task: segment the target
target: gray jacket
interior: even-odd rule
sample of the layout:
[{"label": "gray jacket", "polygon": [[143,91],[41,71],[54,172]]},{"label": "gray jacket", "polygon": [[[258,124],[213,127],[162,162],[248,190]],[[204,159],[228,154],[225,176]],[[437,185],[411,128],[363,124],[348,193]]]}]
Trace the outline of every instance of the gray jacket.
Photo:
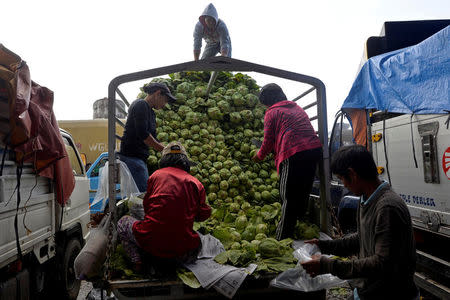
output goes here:
[{"label": "gray jacket", "polygon": [[357,255],[357,258],[344,261],[337,259],[332,259],[322,256],[320,261],[322,273],[330,273],[344,279],[354,278],[353,285],[357,287],[360,299],[412,299],[418,294],[413,279],[415,268],[415,246],[410,215],[407,207],[401,198],[388,185],[373,194],[371,201],[367,204],[360,204],[358,209],[357,232],[341,239],[328,241],[322,240],[318,242],[322,253],[344,256]]},{"label": "gray jacket", "polygon": [[[194,50],[201,50],[202,44],[202,37],[206,42],[208,44],[215,44],[219,43],[221,52],[223,50],[227,50],[228,53],[231,53],[231,41],[226,24],[222,20],[218,18],[218,14],[217,11],[212,3],[210,3],[199,18],[199,20],[195,26],[194,33]],[[213,31],[209,31],[204,20],[206,15],[212,17],[216,20],[216,26]]]}]

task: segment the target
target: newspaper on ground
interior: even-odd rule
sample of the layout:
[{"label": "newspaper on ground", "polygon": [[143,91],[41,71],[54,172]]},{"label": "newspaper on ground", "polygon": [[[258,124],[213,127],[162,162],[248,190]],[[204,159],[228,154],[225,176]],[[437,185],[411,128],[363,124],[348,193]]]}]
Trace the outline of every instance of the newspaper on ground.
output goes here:
[{"label": "newspaper on ground", "polygon": [[231,299],[235,294],[238,288],[240,287],[246,276],[252,274],[256,270],[257,266],[256,264],[251,264],[246,268],[240,268],[233,270],[227,274],[213,286],[216,290],[227,297]]},{"label": "newspaper on ground", "polygon": [[239,288],[247,275],[252,274],[258,265],[252,264],[245,268],[237,268],[233,266],[220,264],[214,261],[214,257],[225,250],[221,242],[211,235],[203,235],[199,233],[202,244],[202,248],[197,257],[198,258],[195,262],[184,264],[186,268],[193,272],[203,288],[208,289],[212,287],[216,289],[218,292],[231,299]]}]

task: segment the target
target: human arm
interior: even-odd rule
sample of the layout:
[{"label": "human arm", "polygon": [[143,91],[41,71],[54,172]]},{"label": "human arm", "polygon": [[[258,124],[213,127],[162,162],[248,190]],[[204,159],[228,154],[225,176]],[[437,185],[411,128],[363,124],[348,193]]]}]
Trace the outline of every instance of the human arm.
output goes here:
[{"label": "human arm", "polygon": [[144,141],[144,143],[156,150],[160,152],[164,149],[164,145],[159,142],[150,134],[149,134],[147,138]]},{"label": "human arm", "polygon": [[254,157],[254,161],[261,161],[273,150],[275,142],[276,134],[276,116],[277,118],[276,112],[272,110],[273,111],[267,111],[264,117],[264,136],[263,141],[261,147]]},{"label": "human arm", "polygon": [[218,25],[217,31],[219,35],[220,47],[220,52],[222,56],[230,56],[231,45],[231,41],[228,30],[226,25],[222,20]]},{"label": "human arm", "polygon": [[195,218],[195,221],[200,222],[204,221],[210,217],[211,213],[211,208],[206,202],[206,194],[203,186],[202,184],[199,190],[199,205],[197,214]]},{"label": "human arm", "polygon": [[194,56],[194,60],[197,61],[199,60],[200,52],[200,50],[194,50],[193,52]]},{"label": "human arm", "polygon": [[337,259],[331,259],[324,256],[320,259],[321,273],[330,273],[344,279],[362,277],[382,277],[393,273],[392,271],[398,267],[397,260],[401,255],[406,255],[403,253],[399,253],[400,245],[404,226],[393,220],[398,219],[395,212],[386,209],[379,212],[376,219],[374,238],[374,254],[366,257],[362,257],[348,261],[344,261]]},{"label": "human arm", "polygon": [[198,22],[195,27],[193,35],[194,40],[193,49],[194,59],[196,62],[199,58],[201,50],[202,44],[203,31],[203,27],[200,22]]},{"label": "human arm", "polygon": [[358,231],[342,238],[334,240],[317,240],[317,245],[323,254],[330,254],[345,257],[355,255],[359,252],[359,236]]},{"label": "human arm", "polygon": [[[133,113],[132,125],[138,139],[142,140],[145,144],[153,148],[158,151],[162,151],[164,147],[160,142],[153,137],[151,133],[152,129],[156,127],[156,121],[154,118],[154,113],[150,112],[151,109],[146,102],[141,100],[134,105],[132,115]],[[149,122],[149,117],[150,119],[150,125]]]},{"label": "human arm", "polygon": [[[357,233],[355,233],[341,239],[335,240],[320,240],[318,239],[306,240],[305,243],[310,244],[317,245],[323,254],[324,253],[333,254],[341,256],[348,256],[357,252],[359,247],[359,237]],[[321,264],[322,258],[321,254],[317,256],[313,256],[311,260],[305,262],[301,262],[302,267],[313,277],[322,274],[330,273],[323,270]],[[325,259],[327,257],[322,257]]]}]

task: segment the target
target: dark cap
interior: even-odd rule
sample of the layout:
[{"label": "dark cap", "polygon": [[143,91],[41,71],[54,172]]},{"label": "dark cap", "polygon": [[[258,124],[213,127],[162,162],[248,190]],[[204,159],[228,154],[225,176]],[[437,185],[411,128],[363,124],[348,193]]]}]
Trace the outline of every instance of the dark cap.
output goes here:
[{"label": "dark cap", "polygon": [[265,105],[270,106],[276,103],[287,99],[287,98],[280,86],[274,83],[269,83],[261,88],[259,95],[259,99],[261,103]]},{"label": "dark cap", "polygon": [[174,103],[177,101],[176,100],[175,96],[172,95],[169,89],[166,84],[155,82],[153,82],[143,87],[143,91],[148,94],[152,94],[158,90],[161,90],[161,93],[167,96],[168,98],[169,103]]}]

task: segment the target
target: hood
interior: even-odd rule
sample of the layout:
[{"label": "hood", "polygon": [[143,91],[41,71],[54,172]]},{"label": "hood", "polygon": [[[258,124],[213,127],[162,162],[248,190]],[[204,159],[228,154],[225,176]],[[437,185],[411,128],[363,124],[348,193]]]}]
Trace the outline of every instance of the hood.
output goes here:
[{"label": "hood", "polygon": [[204,27],[206,28],[205,17],[208,16],[209,16],[215,19],[216,23],[216,27],[217,26],[219,18],[218,19],[218,14],[216,9],[212,3],[210,3],[204,10],[202,14],[199,18],[199,20]]}]

